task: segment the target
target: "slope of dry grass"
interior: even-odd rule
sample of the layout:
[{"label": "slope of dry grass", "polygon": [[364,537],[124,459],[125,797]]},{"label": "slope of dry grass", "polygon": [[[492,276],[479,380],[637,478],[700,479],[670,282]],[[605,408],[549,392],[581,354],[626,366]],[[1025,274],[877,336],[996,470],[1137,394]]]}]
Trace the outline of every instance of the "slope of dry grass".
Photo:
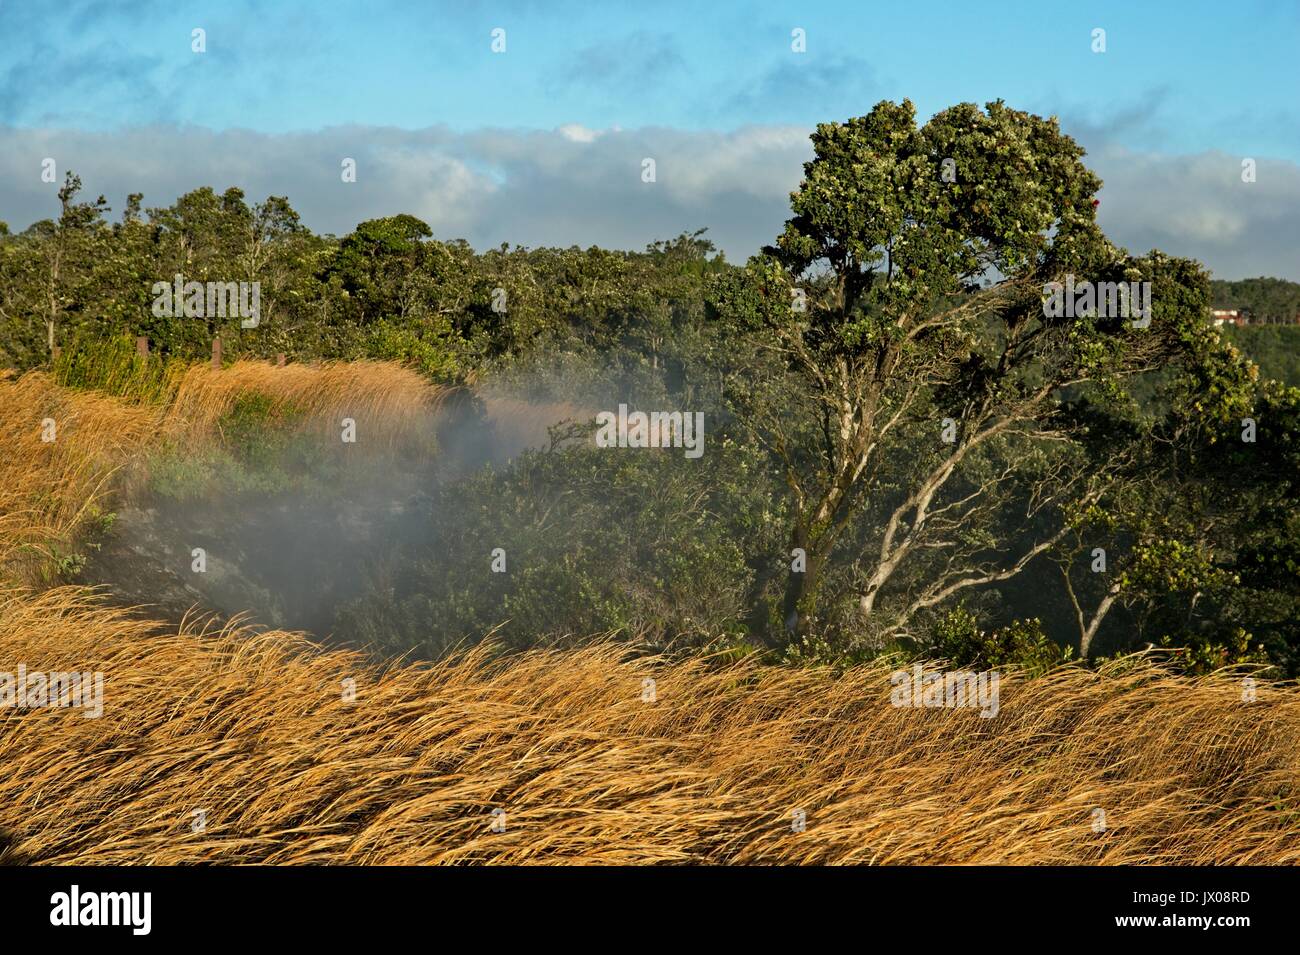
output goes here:
[{"label": "slope of dry grass", "polygon": [[[0,717],[0,829],[10,833],[6,859],[54,863],[1153,863],[1294,863],[1300,859],[1300,695],[1262,687],[1256,702],[1243,703],[1239,678],[1182,679],[1136,659],[1109,674],[1070,669],[1042,679],[1005,678],[999,715],[986,721],[973,711],[891,707],[888,668],[864,666],[839,677],[809,670],[633,657],[608,642],[580,651],[538,651],[495,662],[482,651],[434,666],[385,668],[352,653],[321,650],[285,633],[165,633],[68,588],[34,598],[9,594],[0,604],[0,661],[24,661],[30,670],[101,670],[106,676],[104,716],[90,720],[69,709],[10,710]],[[1093,832],[1092,808],[1106,809],[1107,831]],[[506,811],[505,832],[491,832],[494,807]],[[795,808],[807,813],[806,832],[790,830]],[[654,703],[641,699],[646,677],[656,680]],[[206,813],[206,831],[192,832],[195,809]],[[346,679],[356,680],[356,701],[343,698]]]},{"label": "slope of dry grass", "polygon": [[0,378],[0,579],[40,581],[60,558],[87,520],[94,517],[108,492],[111,478],[119,468],[150,441],[161,421],[160,409],[130,406],[107,396],[60,389],[43,373],[30,373],[17,380]]}]

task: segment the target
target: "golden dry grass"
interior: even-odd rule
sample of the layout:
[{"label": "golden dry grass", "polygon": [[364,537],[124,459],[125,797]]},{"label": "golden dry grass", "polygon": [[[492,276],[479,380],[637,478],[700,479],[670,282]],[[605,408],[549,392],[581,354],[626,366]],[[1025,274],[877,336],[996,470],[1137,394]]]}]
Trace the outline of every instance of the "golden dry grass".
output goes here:
[{"label": "golden dry grass", "polygon": [[[383,667],[353,653],[322,650],[288,634],[183,629],[165,634],[72,588],[0,598],[0,661],[24,661],[30,670],[102,670],[106,709],[99,720],[69,709],[11,710],[0,717],[0,829],[8,833],[7,859],[49,863],[1186,863],[1294,863],[1300,860],[1300,694],[1262,687],[1255,702],[1243,703],[1239,677],[1178,678],[1138,659],[1106,674],[1071,668],[1041,679],[1003,678],[1000,714],[987,721],[972,711],[891,707],[888,667],[867,665],[836,678],[820,671],[634,657],[612,643],[493,660],[482,650],[436,665]],[[1092,808],[1106,810],[1107,831],[1093,832]],[[494,807],[506,811],[505,832],[491,832]],[[807,813],[806,832],[790,829],[794,809]],[[646,677],[656,680],[655,702],[641,700]],[[206,831],[192,832],[195,809],[205,811]],[[356,701],[344,700],[345,679],[356,680]]]},{"label": "golden dry grass", "polygon": [[[39,580],[67,549],[75,535],[103,502],[113,474],[152,439],[162,421],[159,409],[131,406],[106,396],[62,390],[41,373],[30,373],[16,380],[0,380],[0,526],[0,578]],[[54,430],[46,432],[47,418]]]},{"label": "golden dry grass", "polygon": [[[11,583],[0,587],[0,671],[103,671],[106,709],[99,720],[68,709],[0,708],[0,861],[71,863],[1294,863],[1300,861],[1300,690],[1261,685],[1255,702],[1243,702],[1239,676],[1178,677],[1141,658],[1098,672],[1068,668],[1038,679],[1004,674],[999,715],[986,721],[973,711],[891,707],[888,666],[866,666],[837,677],[815,670],[634,657],[614,643],[495,659],[485,649],[431,666],[385,666],[349,652],[323,650],[291,634],[155,624],[68,586],[35,593]],[[0,500],[0,572],[19,583],[75,535],[120,468],[179,422],[200,435],[243,389],[267,387],[323,416],[337,413],[340,401],[378,415],[417,415],[430,393],[382,369],[309,369],[276,385],[264,370],[235,367],[206,375],[195,372],[167,409],[131,408],[103,396],[63,393],[39,374],[0,384]],[[40,442],[43,417],[59,422],[58,441]],[[506,811],[506,832],[490,832],[493,808]],[[645,678],[656,680],[655,702],[641,701]],[[790,830],[794,810],[806,812],[806,832]],[[1107,829],[1093,832],[1093,808],[1105,810]],[[344,700],[345,679],[356,680],[357,700]],[[193,832],[194,810],[205,811],[206,830]]]},{"label": "golden dry grass", "polygon": [[238,361],[217,371],[208,365],[193,365],[180,377],[167,417],[173,433],[206,438],[241,395],[251,392],[270,397],[277,406],[294,408],[305,420],[337,433],[343,417],[355,420],[358,434],[388,442],[408,433],[435,410],[446,392],[410,369],[394,363],[377,361],[333,362],[320,365],[291,364],[281,367],[258,361]]}]

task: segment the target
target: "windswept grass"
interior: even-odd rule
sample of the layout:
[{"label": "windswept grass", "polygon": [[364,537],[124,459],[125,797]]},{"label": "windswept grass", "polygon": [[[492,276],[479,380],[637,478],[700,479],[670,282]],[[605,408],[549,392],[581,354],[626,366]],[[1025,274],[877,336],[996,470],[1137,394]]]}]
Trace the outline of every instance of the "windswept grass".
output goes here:
[{"label": "windswept grass", "polygon": [[[434,665],[384,667],[349,652],[326,652],[290,634],[187,628],[165,634],[72,588],[0,599],[0,661],[24,661],[30,670],[101,670],[105,675],[104,716],[91,720],[68,708],[0,712],[0,828],[11,833],[5,859],[47,863],[1108,863],[1294,863],[1300,860],[1300,699],[1295,690],[1261,687],[1257,701],[1244,703],[1238,677],[1176,678],[1146,659],[1131,658],[1103,673],[1067,668],[1045,678],[1004,677],[999,715],[984,720],[974,711],[891,707],[888,666],[864,666],[836,677],[822,671],[636,657],[615,644],[494,658],[484,649]],[[505,811],[505,832],[492,833],[493,808]],[[1093,832],[1093,808],[1105,809],[1106,830]],[[806,812],[806,832],[791,831],[795,809]],[[642,701],[645,678],[656,680],[654,702]],[[195,810],[202,810],[207,828],[194,832]],[[355,681],[356,701],[344,699],[348,679]]]},{"label": "windswept grass", "polygon": [[74,539],[88,523],[102,515],[113,474],[150,442],[160,425],[161,412],[152,406],[135,406],[95,393],[60,389],[44,373],[32,372],[16,380],[0,378],[0,537],[0,578],[40,584],[70,553]]},{"label": "windswept grass", "polygon": [[180,379],[167,413],[171,434],[205,439],[242,396],[252,392],[270,398],[338,439],[343,418],[355,420],[359,440],[392,443],[408,433],[438,407],[445,391],[406,367],[388,362],[366,361],[313,365],[294,364],[281,367],[257,361],[238,361],[217,371],[208,365],[192,365]]}]

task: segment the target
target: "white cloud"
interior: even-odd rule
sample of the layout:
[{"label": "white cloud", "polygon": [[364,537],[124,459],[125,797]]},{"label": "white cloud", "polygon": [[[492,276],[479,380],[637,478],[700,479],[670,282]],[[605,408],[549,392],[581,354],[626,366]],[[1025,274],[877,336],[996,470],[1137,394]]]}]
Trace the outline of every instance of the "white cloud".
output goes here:
[{"label": "white cloud", "polygon": [[592,143],[601,135],[601,131],[589,129],[579,123],[571,123],[560,126],[558,131],[567,140],[578,143]]},{"label": "white cloud", "polygon": [[1170,253],[1197,258],[1210,266],[1219,277],[1232,278],[1271,275],[1300,280],[1300,166],[1287,161],[1258,158],[1256,182],[1242,182],[1241,157],[1215,151],[1185,156],[1134,153],[1117,146],[1100,150],[1088,159],[1105,182],[1098,218],[1106,232],[1134,252],[1157,248]]},{"label": "white cloud", "polygon": [[[654,240],[703,227],[732,260],[742,260],[778,235],[810,151],[807,129],[794,126],[750,126],[727,132],[653,128],[596,130],[574,123],[549,131],[490,129],[459,132],[440,127],[417,130],[352,126],[281,135],[166,127],[97,132],[0,129],[0,217],[16,230],[57,213],[56,185],[40,182],[41,159],[54,156],[60,173],[75,169],[92,196],[103,192],[118,211],[129,192],[145,192],[145,206],[169,205],[182,193],[206,184],[220,191],[237,184],[253,199],[285,194],[310,228],[343,235],[365,219],[406,212],[426,220],[439,238],[466,238],[479,249],[500,244],[600,246],[639,249]],[[1220,153],[1168,156],[1108,146],[1087,157],[1106,182],[1099,215],[1108,235],[1137,253],[1153,248],[1201,259],[1227,279],[1266,273],[1300,280],[1300,166],[1258,156],[1258,182],[1240,182],[1240,158]],[[342,183],[339,164],[345,156],[358,160],[357,183]],[[657,183],[641,182],[641,160],[656,159]]]}]

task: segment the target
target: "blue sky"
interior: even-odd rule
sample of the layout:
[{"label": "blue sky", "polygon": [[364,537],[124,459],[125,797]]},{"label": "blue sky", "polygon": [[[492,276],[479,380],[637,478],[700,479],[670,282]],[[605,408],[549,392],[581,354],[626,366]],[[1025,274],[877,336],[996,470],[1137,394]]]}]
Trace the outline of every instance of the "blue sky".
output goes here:
[{"label": "blue sky", "polygon": [[[347,231],[356,218],[409,210],[477,242],[644,244],[661,232],[710,225],[735,259],[770,239],[803,157],[797,145],[815,123],[865,113],[878,99],[912,98],[922,118],[953,103],[1003,98],[1015,107],[1060,116],[1064,128],[1084,143],[1113,194],[1103,193],[1103,226],[1115,200],[1124,202],[1112,229],[1120,242],[1187,238],[1184,248],[1224,272],[1300,274],[1300,235],[1279,212],[1300,210],[1300,2],[946,3],[630,3],[166,2],[49,4],[46,0],[0,0],[0,140],[17,180],[0,177],[0,217],[21,228],[48,199],[24,175],[30,151],[55,151],[119,208],[126,191],[145,190],[147,202],[171,202],[167,191],[205,185],[284,190],[318,230]],[[658,154],[669,182],[657,207],[630,184],[620,203],[616,172],[582,167],[636,160]],[[339,153],[364,159],[357,190],[344,196],[313,163],[337,167]],[[583,213],[583,183],[609,173],[614,207]],[[1230,191],[1242,157],[1256,157],[1262,175],[1251,194]],[[536,209],[521,209],[512,235],[509,210],[531,191]],[[191,52],[192,28],[206,29],[207,53]],[[791,52],[791,29],[806,30],[807,53]],[[571,204],[535,194],[543,189],[574,190]],[[506,30],[506,53],[491,52],[491,30]],[[1106,53],[1093,53],[1091,32],[1106,29]],[[727,221],[687,221],[692,209]],[[700,164],[715,171],[709,183],[700,181]],[[626,220],[612,230],[601,214]]]}]

